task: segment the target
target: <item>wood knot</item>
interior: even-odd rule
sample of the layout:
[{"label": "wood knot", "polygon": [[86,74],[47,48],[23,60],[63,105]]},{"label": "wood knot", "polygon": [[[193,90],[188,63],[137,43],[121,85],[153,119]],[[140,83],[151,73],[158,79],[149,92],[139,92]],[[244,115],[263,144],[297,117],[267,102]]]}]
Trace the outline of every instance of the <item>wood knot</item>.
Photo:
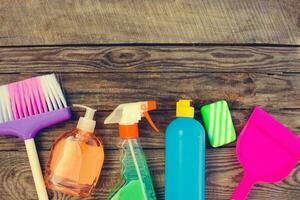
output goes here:
[{"label": "wood knot", "polygon": [[140,48],[123,48],[119,49],[112,49],[111,51],[107,52],[105,56],[104,57],[111,63],[119,66],[121,65],[130,66],[138,64],[143,62],[146,58],[150,56],[147,52]]}]

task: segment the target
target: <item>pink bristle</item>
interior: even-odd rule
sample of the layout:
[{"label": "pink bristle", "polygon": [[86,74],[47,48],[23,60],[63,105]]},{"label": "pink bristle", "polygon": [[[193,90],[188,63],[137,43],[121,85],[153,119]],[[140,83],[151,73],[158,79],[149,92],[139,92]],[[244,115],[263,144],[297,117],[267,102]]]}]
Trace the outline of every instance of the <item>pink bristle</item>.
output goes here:
[{"label": "pink bristle", "polygon": [[25,117],[29,116],[28,111],[28,109],[26,103],[25,96],[26,96],[25,92],[24,87],[26,87],[23,82],[20,82],[19,87],[19,93],[20,101],[22,112],[24,116]]},{"label": "pink bristle", "polygon": [[14,118],[15,119],[19,119],[19,116],[16,102],[17,90],[17,83],[12,83],[8,85],[10,99],[11,101],[11,105]]},{"label": "pink bristle", "polygon": [[38,87],[38,91],[41,102],[41,107],[43,108],[43,112],[48,112],[48,107],[46,102],[45,95],[43,90],[42,83],[41,79],[39,77],[38,82],[39,82]]},{"label": "pink bristle", "polygon": [[30,82],[32,86],[31,86],[33,90],[34,100],[35,98],[35,104],[32,106],[35,106],[38,111],[38,113],[42,113],[43,112],[42,107],[41,101],[39,93],[39,87],[40,83],[38,79],[39,78],[34,78],[30,80],[32,82]]},{"label": "pink bristle", "polygon": [[35,96],[33,91],[34,89],[32,87],[31,83],[28,82],[28,86],[30,93],[31,104],[34,116],[36,114],[38,114],[38,110],[36,106],[34,105],[36,105],[36,101]]},{"label": "pink bristle", "polygon": [[44,94],[39,77],[35,77],[35,78],[28,79],[20,82],[12,83],[8,85],[10,98],[11,100],[11,104],[14,117],[16,119],[38,114],[45,112],[49,111],[48,110]]},{"label": "pink bristle", "polygon": [[22,107],[20,95],[20,88],[19,90],[20,86],[19,87],[20,83],[18,83],[14,86],[16,86],[15,98],[15,102],[18,114],[19,119],[20,118],[23,118],[24,116],[22,109]]},{"label": "pink bristle", "polygon": [[28,82],[23,85],[25,85],[24,89],[25,87],[25,101],[27,106],[28,112],[30,116],[33,115],[34,115],[34,111],[33,110],[31,98],[32,96],[30,84]]}]

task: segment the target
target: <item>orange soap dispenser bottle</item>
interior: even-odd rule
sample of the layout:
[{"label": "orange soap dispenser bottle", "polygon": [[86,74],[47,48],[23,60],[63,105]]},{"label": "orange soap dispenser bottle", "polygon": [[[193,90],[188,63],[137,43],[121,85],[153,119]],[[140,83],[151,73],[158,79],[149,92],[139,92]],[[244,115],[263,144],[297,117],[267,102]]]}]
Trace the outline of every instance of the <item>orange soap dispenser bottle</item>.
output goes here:
[{"label": "orange soap dispenser bottle", "polygon": [[90,196],[97,183],[104,161],[104,152],[102,142],[95,136],[94,131],[97,122],[93,120],[96,110],[93,109],[86,106],[74,104],[74,107],[80,107],[86,109],[85,117],[80,117],[76,128],[61,135],[55,142],[52,148],[50,156],[46,167],[45,178],[45,183],[48,188],[75,196],[87,197]]}]

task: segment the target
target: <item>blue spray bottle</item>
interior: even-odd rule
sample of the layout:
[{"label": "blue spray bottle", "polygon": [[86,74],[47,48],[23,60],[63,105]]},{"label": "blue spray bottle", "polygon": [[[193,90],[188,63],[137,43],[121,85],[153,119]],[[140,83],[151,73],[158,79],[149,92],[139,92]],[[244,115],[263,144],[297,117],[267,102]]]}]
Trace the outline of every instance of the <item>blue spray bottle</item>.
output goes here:
[{"label": "blue spray bottle", "polygon": [[176,119],[169,124],[166,130],[166,146],[165,187],[165,200],[205,200],[205,134],[204,129],[198,121],[194,119],[194,108],[190,106],[191,100],[179,100],[176,105]]}]

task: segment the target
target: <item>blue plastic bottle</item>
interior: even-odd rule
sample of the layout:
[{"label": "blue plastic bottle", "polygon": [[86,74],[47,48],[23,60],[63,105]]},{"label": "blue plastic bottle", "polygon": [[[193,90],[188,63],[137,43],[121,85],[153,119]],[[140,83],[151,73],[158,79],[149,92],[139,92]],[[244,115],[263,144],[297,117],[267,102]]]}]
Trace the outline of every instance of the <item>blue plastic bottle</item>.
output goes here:
[{"label": "blue plastic bottle", "polygon": [[166,130],[166,145],[165,188],[165,200],[205,200],[205,134],[204,129],[198,121],[194,119],[194,108],[190,106],[191,100],[181,100],[177,102],[176,109],[176,116],[177,118],[170,123]]}]

